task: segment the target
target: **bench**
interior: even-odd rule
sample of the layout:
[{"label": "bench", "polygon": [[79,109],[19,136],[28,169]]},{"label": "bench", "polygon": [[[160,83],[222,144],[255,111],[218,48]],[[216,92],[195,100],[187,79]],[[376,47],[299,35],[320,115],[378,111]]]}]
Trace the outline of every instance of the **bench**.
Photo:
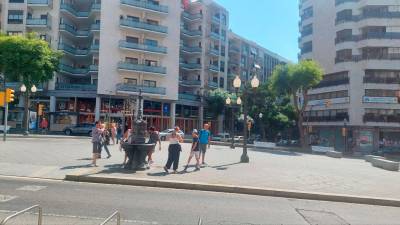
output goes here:
[{"label": "bench", "polygon": [[327,151],[326,154],[328,157],[337,158],[342,158],[343,156],[342,152],[334,151]]},{"label": "bench", "polygon": [[320,153],[324,154],[328,152],[329,151],[334,151],[334,148],[332,147],[315,146],[312,146],[311,149],[313,154],[316,153]]},{"label": "bench", "polygon": [[275,148],[276,146],[276,144],[275,143],[267,142],[256,142],[255,140],[254,145],[254,147],[257,148]]},{"label": "bench", "polygon": [[372,162],[370,161],[374,158],[386,159],[384,157],[373,155],[365,155],[364,158],[366,162]]},{"label": "bench", "polygon": [[373,157],[372,156],[371,161],[372,166],[380,168],[391,171],[399,171],[400,163],[400,162],[391,161],[383,158],[381,157]]}]

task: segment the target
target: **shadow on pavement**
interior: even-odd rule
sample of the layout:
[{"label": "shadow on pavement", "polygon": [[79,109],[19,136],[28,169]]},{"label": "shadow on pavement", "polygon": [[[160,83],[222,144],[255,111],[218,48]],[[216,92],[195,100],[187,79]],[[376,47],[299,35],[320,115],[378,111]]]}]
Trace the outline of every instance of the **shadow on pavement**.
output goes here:
[{"label": "shadow on pavement", "polygon": [[70,166],[66,166],[59,169],[61,170],[69,170],[83,168],[90,168],[93,166],[90,164],[86,164],[84,165]]},{"label": "shadow on pavement", "polygon": [[229,169],[229,166],[232,166],[242,164],[239,162],[234,162],[236,163],[222,164],[224,165],[211,166],[209,167],[217,170],[225,170]]},{"label": "shadow on pavement", "polygon": [[295,152],[279,150],[272,150],[262,149],[252,148],[248,150],[252,151],[266,153],[277,155],[288,156],[302,156],[303,154]]},{"label": "shadow on pavement", "polygon": [[77,159],[77,161],[90,161],[93,159],[91,158],[80,158],[82,159]]},{"label": "shadow on pavement", "polygon": [[157,172],[155,173],[147,173],[148,176],[160,177],[170,175],[168,173],[164,172]]}]

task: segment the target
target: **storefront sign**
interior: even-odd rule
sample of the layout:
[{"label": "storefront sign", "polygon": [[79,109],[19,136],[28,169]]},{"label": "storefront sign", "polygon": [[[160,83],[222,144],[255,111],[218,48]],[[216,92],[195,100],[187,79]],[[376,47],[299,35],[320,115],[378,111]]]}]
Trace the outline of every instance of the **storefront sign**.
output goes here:
[{"label": "storefront sign", "polygon": [[330,104],[343,104],[351,102],[349,97],[345,97],[343,98],[335,98],[331,99],[319,100],[313,100],[308,102],[308,106],[326,106],[328,100],[329,100]]},{"label": "storefront sign", "polygon": [[372,97],[364,96],[363,98],[363,102],[366,103],[377,103],[394,104],[398,104],[398,98],[396,97]]}]

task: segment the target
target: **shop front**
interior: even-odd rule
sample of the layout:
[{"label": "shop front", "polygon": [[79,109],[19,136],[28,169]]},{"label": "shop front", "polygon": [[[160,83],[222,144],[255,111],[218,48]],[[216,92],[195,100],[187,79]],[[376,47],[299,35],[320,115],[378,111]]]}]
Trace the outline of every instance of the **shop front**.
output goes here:
[{"label": "shop front", "polygon": [[182,105],[178,104],[176,106],[176,125],[180,127],[187,134],[191,134],[191,132],[195,129],[201,129],[198,118],[199,112],[199,107],[195,106]]},{"label": "shop front", "polygon": [[400,129],[381,129],[379,133],[379,150],[382,152],[391,154],[400,154]]}]

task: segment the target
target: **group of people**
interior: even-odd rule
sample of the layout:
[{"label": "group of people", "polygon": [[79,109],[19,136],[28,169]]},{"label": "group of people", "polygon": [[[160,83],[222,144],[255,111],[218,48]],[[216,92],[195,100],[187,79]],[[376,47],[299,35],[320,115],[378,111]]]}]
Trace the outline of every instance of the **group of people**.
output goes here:
[{"label": "group of people", "polygon": [[[97,167],[96,161],[100,156],[102,148],[104,148],[108,154],[108,158],[111,157],[108,148],[110,138],[106,137],[111,137],[112,142],[115,143],[121,142],[120,149],[122,151],[122,143],[128,141],[132,136],[131,129],[128,129],[122,137],[122,128],[113,124],[111,126],[111,135],[104,125],[99,122],[96,122],[96,126],[92,132],[93,154],[93,160],[92,165]],[[204,124],[204,128],[199,131],[195,129],[192,132],[192,142],[189,157],[183,171],[186,173],[193,158],[196,160],[195,171],[199,171],[202,165],[206,165],[205,160],[205,156],[208,148],[210,148],[211,134],[209,130],[209,124]],[[164,167],[165,172],[168,173],[171,168],[173,169],[173,173],[177,173],[178,171],[180,155],[182,148],[181,143],[183,143],[184,139],[180,134],[180,128],[176,126],[172,133],[166,138],[169,142],[168,151],[168,158],[165,166]],[[159,151],[162,151],[160,134],[154,127],[150,127],[148,131],[148,144],[154,144],[154,147],[147,153],[147,160],[149,165],[153,165],[153,155],[158,144]],[[125,165],[127,161],[127,154],[125,154],[123,165]]]}]

